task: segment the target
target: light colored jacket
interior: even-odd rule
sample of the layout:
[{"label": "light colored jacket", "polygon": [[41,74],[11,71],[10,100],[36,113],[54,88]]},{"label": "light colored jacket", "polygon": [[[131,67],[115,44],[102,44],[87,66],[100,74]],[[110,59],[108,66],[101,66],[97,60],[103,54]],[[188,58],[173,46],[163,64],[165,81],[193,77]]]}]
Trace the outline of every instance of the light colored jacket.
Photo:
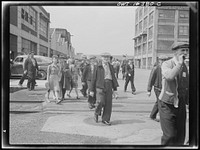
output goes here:
[{"label": "light colored jacket", "polygon": [[173,58],[162,63],[161,70],[162,68],[162,89],[160,94],[159,97],[160,100],[165,102],[166,103],[174,105],[174,107],[178,107],[178,94],[177,87],[178,89],[177,77],[179,73],[181,70],[182,64],[178,63],[175,57],[173,57]]}]

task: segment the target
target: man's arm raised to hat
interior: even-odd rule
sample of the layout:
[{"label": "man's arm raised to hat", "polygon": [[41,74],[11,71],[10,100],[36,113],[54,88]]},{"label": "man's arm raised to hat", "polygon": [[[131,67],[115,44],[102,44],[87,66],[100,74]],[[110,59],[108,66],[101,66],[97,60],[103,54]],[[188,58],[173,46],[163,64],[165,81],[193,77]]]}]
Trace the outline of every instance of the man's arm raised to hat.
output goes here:
[{"label": "man's arm raised to hat", "polygon": [[162,71],[162,75],[164,76],[166,80],[174,80],[175,78],[179,73],[181,69],[182,65],[181,60],[179,60],[178,64],[172,68],[172,63],[171,61],[167,61],[163,62],[161,67]]}]

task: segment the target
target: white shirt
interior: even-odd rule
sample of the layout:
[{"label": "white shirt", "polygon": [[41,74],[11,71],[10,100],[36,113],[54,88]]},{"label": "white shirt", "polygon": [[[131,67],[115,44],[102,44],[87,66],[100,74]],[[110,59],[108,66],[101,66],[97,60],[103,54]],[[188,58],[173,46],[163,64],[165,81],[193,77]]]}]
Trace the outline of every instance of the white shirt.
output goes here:
[{"label": "white shirt", "polygon": [[103,66],[105,74],[105,78],[103,79],[108,79],[112,80],[111,72],[110,71],[109,64],[108,63],[106,64],[103,63]]}]

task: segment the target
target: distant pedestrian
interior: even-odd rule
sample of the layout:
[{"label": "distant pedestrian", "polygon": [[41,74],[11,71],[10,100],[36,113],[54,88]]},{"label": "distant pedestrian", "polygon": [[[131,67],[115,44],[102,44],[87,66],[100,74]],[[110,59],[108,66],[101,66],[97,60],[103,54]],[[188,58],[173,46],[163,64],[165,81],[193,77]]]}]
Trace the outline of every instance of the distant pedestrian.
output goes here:
[{"label": "distant pedestrian", "polygon": [[122,78],[124,81],[126,74],[126,70],[127,60],[126,55],[123,55],[123,59],[121,63],[122,74]]},{"label": "distant pedestrian", "polygon": [[36,74],[38,70],[38,65],[36,59],[34,57],[34,51],[32,51],[29,53],[29,57],[25,60],[24,67],[24,74],[27,74],[28,77],[27,88],[29,91],[32,90],[34,90],[35,86],[35,82]]},{"label": "distant pedestrian", "polygon": [[102,57],[102,62],[98,62],[100,63],[96,66],[95,66],[93,75],[91,83],[91,90],[90,94],[93,98],[94,94],[94,91],[96,91],[96,104],[94,116],[95,121],[98,122],[98,116],[100,116],[103,108],[102,121],[103,123],[107,125],[111,125],[110,121],[112,109],[112,99],[113,89],[115,93],[116,91],[118,86],[119,86],[116,78],[114,74],[114,69],[112,65],[109,63],[111,55],[108,53],[104,53],[100,56]]},{"label": "distant pedestrian", "polygon": [[174,57],[162,63],[161,69],[162,71],[162,88],[161,92],[159,96],[158,106],[159,108],[160,120],[161,128],[163,132],[163,135],[161,139],[161,144],[164,145],[170,145],[177,146],[184,145],[186,130],[186,105],[188,105],[189,97],[189,76],[187,68],[184,62],[185,57],[188,55],[189,48],[189,44],[185,42],[175,42],[172,46],[172,50],[174,53]]},{"label": "distant pedestrian", "polygon": [[124,92],[126,92],[127,88],[129,82],[131,82],[131,84],[132,94],[135,95],[136,89],[134,83],[134,79],[135,71],[134,64],[132,59],[129,59],[128,61],[128,65],[127,63],[125,70],[126,70],[125,73],[126,71],[125,79]]},{"label": "distant pedestrian", "polygon": [[120,67],[120,63],[118,59],[116,59],[115,66],[114,65],[115,71],[115,72],[117,79],[118,79]]},{"label": "distant pedestrian", "polygon": [[158,61],[159,61],[158,63],[156,62],[152,70],[151,71],[149,78],[147,90],[147,95],[150,96],[151,96],[151,91],[153,86],[154,86],[154,90],[156,97],[156,101],[152,110],[150,116],[151,119],[156,121],[159,122],[159,119],[156,118],[158,111],[158,98],[160,94],[162,86],[162,80],[161,67],[162,63],[168,59],[168,57],[164,55],[162,55],[158,57]]},{"label": "distant pedestrian", "polygon": [[88,89],[88,107],[91,109],[95,107],[96,97],[96,91],[94,91],[94,96],[92,96],[94,97],[90,96],[91,86],[91,82],[94,70],[95,65],[97,65],[96,62],[96,57],[94,56],[90,56],[89,58],[90,62],[91,63],[87,64],[83,71],[82,78],[83,79],[81,79],[83,83],[81,84],[86,84],[87,81]]},{"label": "distant pedestrian", "polygon": [[69,66],[70,71],[72,76],[71,84],[71,88],[69,92],[68,96],[71,97],[70,94],[74,87],[76,95],[76,99],[81,99],[79,98],[78,89],[78,76],[80,75],[79,72],[78,66],[76,61],[73,59],[71,59]]},{"label": "distant pedestrian", "polygon": [[[83,55],[82,57],[82,61],[80,65],[80,76],[82,76],[84,68],[85,68],[88,63],[87,56]],[[81,81],[83,84],[82,85],[82,89],[80,90],[83,96],[86,97],[87,97],[87,91],[88,87],[87,83],[85,83]],[[82,80],[82,77],[81,78]]]},{"label": "distant pedestrian", "polygon": [[60,87],[59,83],[61,76],[61,69],[59,65],[58,64],[58,57],[57,55],[53,55],[52,60],[53,61],[52,64],[49,65],[47,69],[47,83],[49,84],[48,86],[49,88],[46,95],[47,101],[47,102],[51,102],[49,101],[49,97],[50,91],[53,91],[53,99],[57,101],[55,102],[58,103],[62,100],[59,99],[60,93]]}]

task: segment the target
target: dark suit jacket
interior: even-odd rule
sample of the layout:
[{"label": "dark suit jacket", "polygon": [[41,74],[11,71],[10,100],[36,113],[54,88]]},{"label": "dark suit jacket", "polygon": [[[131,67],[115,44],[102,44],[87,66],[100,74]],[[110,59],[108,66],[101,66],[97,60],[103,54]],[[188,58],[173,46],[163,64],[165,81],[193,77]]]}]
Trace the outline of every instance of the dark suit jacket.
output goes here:
[{"label": "dark suit jacket", "polygon": [[83,82],[91,81],[92,75],[91,69],[91,65],[89,64],[87,64],[83,70],[83,72],[81,80]]},{"label": "dark suit jacket", "polygon": [[156,66],[155,65],[151,71],[148,84],[147,91],[150,92],[151,92],[152,88],[153,85],[155,89],[156,88],[160,90],[162,89],[162,81],[161,66],[159,65]]},{"label": "dark suit jacket", "polygon": [[[104,89],[104,78],[105,74],[104,69],[101,62],[96,66],[94,67],[94,71],[92,76],[91,87],[91,91],[93,91],[94,92],[96,88]],[[114,73],[114,69],[113,67],[109,62],[109,66],[112,78],[113,87],[112,87],[114,91],[116,91],[118,86],[119,86],[119,85]]]},{"label": "dark suit jacket", "polygon": [[129,64],[126,66],[126,74],[128,77],[128,74],[131,74],[131,77],[134,77],[134,71],[135,73],[134,68],[134,63],[133,66],[132,70]]},{"label": "dark suit jacket", "polygon": [[36,68],[38,71],[38,66],[37,62],[35,58],[34,59],[36,63],[35,62],[35,67],[33,64],[31,58],[27,58],[24,65],[24,70],[27,70],[27,76],[31,77],[31,78],[36,76]]}]

